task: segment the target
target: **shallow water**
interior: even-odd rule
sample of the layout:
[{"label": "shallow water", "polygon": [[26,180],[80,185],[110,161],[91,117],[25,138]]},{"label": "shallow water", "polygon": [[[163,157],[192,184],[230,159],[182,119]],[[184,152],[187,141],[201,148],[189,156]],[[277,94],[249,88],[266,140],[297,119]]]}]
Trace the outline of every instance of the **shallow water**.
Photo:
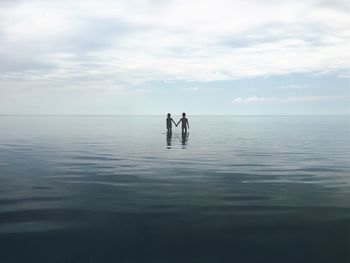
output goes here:
[{"label": "shallow water", "polygon": [[0,132],[0,262],[230,262],[350,262],[350,125],[348,116],[230,117],[189,117],[191,128],[185,137],[175,126],[170,137],[165,131],[165,117],[38,117],[1,116]]}]

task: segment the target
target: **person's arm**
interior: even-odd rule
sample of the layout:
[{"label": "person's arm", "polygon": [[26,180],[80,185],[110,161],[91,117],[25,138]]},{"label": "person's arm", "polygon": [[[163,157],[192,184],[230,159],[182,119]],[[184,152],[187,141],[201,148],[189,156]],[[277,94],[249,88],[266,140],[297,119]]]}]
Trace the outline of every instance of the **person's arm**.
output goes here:
[{"label": "person's arm", "polygon": [[187,118],[186,123],[187,123],[188,129],[190,129],[189,123]]},{"label": "person's arm", "polygon": [[171,119],[175,126],[177,127],[177,125],[173,119]]},{"label": "person's arm", "polygon": [[176,126],[180,123],[182,119],[180,119],[176,125]]}]

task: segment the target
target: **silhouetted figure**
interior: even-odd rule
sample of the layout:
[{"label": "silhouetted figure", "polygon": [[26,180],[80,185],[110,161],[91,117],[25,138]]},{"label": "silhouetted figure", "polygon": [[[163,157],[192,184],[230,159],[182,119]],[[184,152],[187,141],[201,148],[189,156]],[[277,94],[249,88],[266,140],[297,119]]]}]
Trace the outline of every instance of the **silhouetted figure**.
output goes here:
[{"label": "silhouetted figure", "polygon": [[167,149],[170,149],[171,148],[172,140],[172,133],[171,132],[167,132],[166,140],[167,144]]},{"label": "silhouetted figure", "polygon": [[177,126],[177,125],[171,117],[171,114],[169,113],[168,112],[166,122],[166,126],[168,133],[170,132],[171,134],[172,130],[172,123],[176,124],[174,125]]},{"label": "silhouetted figure", "polygon": [[189,130],[189,127],[190,129],[188,119],[186,117],[186,113],[184,113],[183,112],[182,117],[176,125],[176,126],[181,122],[182,133],[187,133],[187,126]]}]

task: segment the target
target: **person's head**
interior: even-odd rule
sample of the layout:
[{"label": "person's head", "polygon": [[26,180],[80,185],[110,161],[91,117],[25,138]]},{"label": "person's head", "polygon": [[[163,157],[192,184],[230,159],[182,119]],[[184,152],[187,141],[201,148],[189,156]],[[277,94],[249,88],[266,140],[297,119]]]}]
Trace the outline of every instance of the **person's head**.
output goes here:
[{"label": "person's head", "polygon": [[168,112],[167,117],[170,118],[171,116],[170,112],[169,114]]},{"label": "person's head", "polygon": [[185,117],[186,117],[186,113],[182,113],[182,116]]}]

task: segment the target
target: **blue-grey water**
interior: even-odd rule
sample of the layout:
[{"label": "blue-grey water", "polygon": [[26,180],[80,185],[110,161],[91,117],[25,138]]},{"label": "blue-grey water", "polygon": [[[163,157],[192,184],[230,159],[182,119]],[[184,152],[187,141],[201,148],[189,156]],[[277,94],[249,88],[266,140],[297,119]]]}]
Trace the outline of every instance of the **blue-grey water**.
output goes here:
[{"label": "blue-grey water", "polygon": [[191,128],[186,136],[182,136],[180,129],[175,127],[170,137],[165,131],[165,117],[79,117],[1,116],[0,121],[0,262],[46,262],[108,262],[187,263],[266,262],[270,263],[323,262],[350,263],[350,131],[349,116],[229,117],[189,117]]}]

